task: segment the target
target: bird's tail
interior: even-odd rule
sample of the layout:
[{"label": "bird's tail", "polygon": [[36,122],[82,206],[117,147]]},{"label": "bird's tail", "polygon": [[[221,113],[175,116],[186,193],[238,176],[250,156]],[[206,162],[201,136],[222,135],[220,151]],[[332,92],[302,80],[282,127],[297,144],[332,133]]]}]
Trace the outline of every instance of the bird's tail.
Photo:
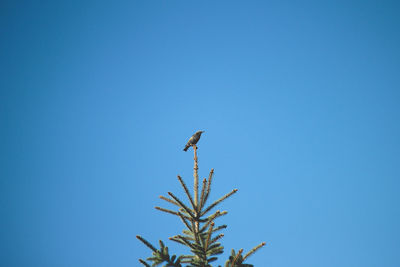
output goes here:
[{"label": "bird's tail", "polygon": [[188,146],[184,146],[186,147],[182,150],[186,152],[190,146],[186,145]]}]

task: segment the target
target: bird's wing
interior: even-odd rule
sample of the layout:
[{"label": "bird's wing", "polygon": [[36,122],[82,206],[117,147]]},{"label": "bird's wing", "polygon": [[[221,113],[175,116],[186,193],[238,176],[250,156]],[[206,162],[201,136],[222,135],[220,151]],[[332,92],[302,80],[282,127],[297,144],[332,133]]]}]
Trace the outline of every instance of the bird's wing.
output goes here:
[{"label": "bird's wing", "polygon": [[187,144],[191,144],[193,142],[194,136],[190,137],[190,138],[187,143]]}]

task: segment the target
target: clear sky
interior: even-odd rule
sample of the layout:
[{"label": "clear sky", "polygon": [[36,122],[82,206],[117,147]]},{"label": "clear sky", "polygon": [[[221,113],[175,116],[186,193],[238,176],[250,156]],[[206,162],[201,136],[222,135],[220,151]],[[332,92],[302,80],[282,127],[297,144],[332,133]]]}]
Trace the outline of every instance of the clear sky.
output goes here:
[{"label": "clear sky", "polygon": [[[231,248],[248,250],[264,240],[268,244],[248,261],[258,267],[309,267],[400,266],[400,140],[400,5],[395,1],[167,1],[2,1],[0,5],[0,139],[0,237],[1,265],[9,267],[72,267],[139,266],[137,259],[150,256],[150,251],[134,238],[138,233],[154,243],[159,239],[167,241],[171,251],[179,254],[187,250],[168,241],[168,237],[179,233],[183,226],[178,219],[155,210],[154,206],[170,207],[157,197],[171,190],[184,199],[184,194],[175,177],[178,173],[192,185],[193,154],[182,150],[187,140],[197,130],[206,130],[199,143],[199,164],[201,177],[206,177],[211,167],[216,169],[211,201],[237,187],[240,191],[220,207],[230,213],[218,221],[228,224],[223,242],[227,253]],[[219,263],[225,262],[226,252]]]}]

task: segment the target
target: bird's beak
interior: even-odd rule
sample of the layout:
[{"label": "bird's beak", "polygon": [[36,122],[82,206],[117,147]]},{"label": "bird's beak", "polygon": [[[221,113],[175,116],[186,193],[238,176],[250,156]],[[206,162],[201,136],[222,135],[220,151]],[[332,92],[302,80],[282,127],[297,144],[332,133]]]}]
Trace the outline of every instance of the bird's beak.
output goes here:
[{"label": "bird's beak", "polygon": [[203,134],[205,131],[202,131]]}]

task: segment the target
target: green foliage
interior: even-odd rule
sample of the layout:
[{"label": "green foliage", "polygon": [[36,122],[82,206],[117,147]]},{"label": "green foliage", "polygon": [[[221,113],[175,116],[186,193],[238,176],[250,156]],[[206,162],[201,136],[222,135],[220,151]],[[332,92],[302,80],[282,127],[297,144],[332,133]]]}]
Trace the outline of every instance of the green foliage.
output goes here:
[{"label": "green foliage", "polygon": [[[203,179],[201,191],[199,195],[198,180],[197,148],[194,144],[194,194],[192,196],[182,178],[178,175],[178,179],[189,201],[189,205],[186,204],[171,192],[168,192],[169,197],[161,196],[159,197],[165,201],[176,206],[178,210],[173,210],[157,207],[158,210],[177,216],[186,227],[181,233],[168,239],[188,247],[193,255],[182,255],[178,257],[175,255],[170,256],[167,246],[160,240],[160,249],[156,248],[141,236],[136,236],[140,241],[152,250],[152,256],[145,260],[139,259],[140,263],[147,267],[158,266],[166,262],[165,267],[182,267],[182,264],[187,264],[186,267],[213,267],[209,264],[218,260],[217,256],[223,253],[224,248],[219,241],[225,235],[219,232],[228,226],[224,225],[215,226],[215,220],[220,217],[226,215],[228,211],[222,211],[218,210],[208,216],[208,213],[223,201],[238,191],[236,188],[211,204],[207,206],[206,205],[211,189],[211,184],[214,171],[212,168],[207,179]],[[224,265],[226,267],[253,267],[253,265],[243,263],[248,257],[266,243],[261,243],[244,256],[242,255],[243,249],[240,249],[237,254],[233,249],[229,258]],[[146,262],[147,261],[151,262],[151,265]]]}]

